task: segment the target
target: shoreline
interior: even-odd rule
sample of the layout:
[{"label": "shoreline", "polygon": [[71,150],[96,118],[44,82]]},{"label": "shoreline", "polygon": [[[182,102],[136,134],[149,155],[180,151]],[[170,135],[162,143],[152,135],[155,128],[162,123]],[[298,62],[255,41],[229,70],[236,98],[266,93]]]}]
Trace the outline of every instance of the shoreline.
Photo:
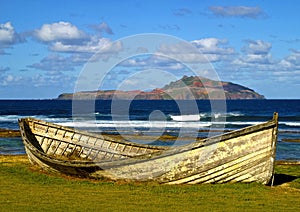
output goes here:
[{"label": "shoreline", "polygon": [[283,137],[282,142],[289,142],[300,143],[300,138],[294,138],[296,139],[290,138],[292,139],[288,138],[284,138]]},{"label": "shoreline", "polygon": [[20,131],[19,130],[15,130],[0,128],[0,138],[3,137],[1,138],[12,137],[21,137]]}]

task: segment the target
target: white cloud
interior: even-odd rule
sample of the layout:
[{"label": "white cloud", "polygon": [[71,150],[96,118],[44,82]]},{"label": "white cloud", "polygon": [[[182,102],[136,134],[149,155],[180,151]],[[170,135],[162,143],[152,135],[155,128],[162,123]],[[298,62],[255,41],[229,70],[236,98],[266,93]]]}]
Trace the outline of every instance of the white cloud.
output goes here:
[{"label": "white cloud", "polygon": [[[116,54],[122,50],[122,42],[118,41],[113,43],[110,39],[101,37],[94,35],[90,35],[80,30],[74,25],[68,22],[58,22],[50,24],[45,24],[39,29],[35,30],[34,35],[38,40],[43,42],[44,44],[48,45],[48,49],[55,53],[48,56],[43,59],[39,62],[28,66],[30,68],[44,70],[48,72],[53,71],[72,71],[76,70],[78,66],[81,66],[91,58],[94,54],[99,53],[97,59],[96,57],[92,58],[97,61],[99,58],[104,60]],[[57,53],[68,53],[72,56],[65,57]],[[102,24],[101,28],[104,28],[106,24]]]},{"label": "white cloud", "polygon": [[229,64],[230,65],[226,64],[226,69],[239,70],[239,71],[244,70],[249,70],[253,72],[262,71],[271,70],[274,68],[274,64],[276,64],[276,62],[274,62],[270,54],[266,55],[257,55],[251,54],[249,55],[244,55],[231,61]]},{"label": "white cloud", "polygon": [[[185,63],[205,63],[209,62],[207,56],[198,51],[197,48],[193,47],[190,43],[184,42],[178,42],[180,43],[170,44],[161,44],[158,50],[158,54],[162,54],[163,55]],[[213,60],[215,59],[213,58],[209,58]]]},{"label": "white cloud", "polygon": [[119,64],[120,66],[125,67],[132,67],[136,69],[136,70],[153,69],[162,69],[172,71],[177,70],[181,70],[185,68],[185,66],[181,63],[176,61],[169,58],[164,57],[159,55],[148,55],[150,56],[138,57],[129,59]]},{"label": "white cloud", "polygon": [[45,42],[57,41],[64,40],[77,40],[86,38],[86,34],[82,31],[81,31],[75,26],[68,22],[61,22],[63,21],[55,23],[49,24],[44,24],[40,29],[36,30],[35,30],[34,34],[38,40]]},{"label": "white cloud", "polygon": [[106,22],[103,22],[98,25],[91,25],[91,28],[95,30],[100,32],[104,32],[111,35],[114,34],[111,28]]},{"label": "white cloud", "polygon": [[217,16],[228,17],[236,17],[257,18],[262,17],[265,15],[263,11],[262,11],[260,7],[256,7],[240,6],[211,6],[209,9],[213,14]]},{"label": "white cloud", "polygon": [[0,84],[2,86],[6,86],[19,84],[21,82],[22,84],[22,81],[23,77],[21,76],[15,76],[8,74],[10,75],[7,75],[3,77],[1,77]]},{"label": "white cloud", "polygon": [[133,58],[126,60],[119,64],[122,66],[127,67],[131,67],[144,66],[148,65],[148,62],[146,62],[150,60],[148,59]]},{"label": "white cloud", "polygon": [[9,82],[13,81],[14,79],[15,78],[11,75],[9,75],[6,77],[6,81]]},{"label": "white cloud", "polygon": [[249,43],[248,44],[248,45],[242,48],[242,52],[243,51],[249,54],[257,54],[255,55],[262,54],[268,54],[272,47],[271,43],[260,40],[249,40],[245,42]]},{"label": "white cloud", "polygon": [[194,46],[198,48],[202,53],[207,54],[226,55],[234,54],[235,53],[233,48],[227,47],[220,47],[220,45],[227,44],[227,40],[225,39],[209,38],[205,38],[203,39],[195,40],[191,42]]},{"label": "white cloud", "polygon": [[201,39],[190,42],[181,42],[170,44],[161,44],[158,49],[156,54],[145,57],[138,57],[129,59],[121,63],[120,66],[129,67],[133,67],[136,69],[162,69],[170,71],[175,71],[179,73],[187,70],[186,65],[196,65],[196,70],[199,64],[207,64],[211,62],[220,62],[226,60],[236,54],[233,48],[227,47],[223,47],[220,45],[226,45],[228,41],[224,39],[210,38],[204,38],[206,39]]},{"label": "white cloud", "polygon": [[272,47],[271,43],[260,40],[248,40],[246,45],[242,48],[242,52],[245,53],[239,57],[234,59],[230,62],[231,66],[230,67],[234,69],[254,69],[259,71],[260,70],[269,70],[273,69],[273,65],[277,63],[274,61],[270,52],[270,51]]},{"label": "white cloud", "polygon": [[165,54],[177,59],[182,62],[193,63],[200,63],[217,62],[222,60],[226,60],[228,56],[229,57],[235,53],[234,49],[229,47],[223,47],[219,46],[227,44],[227,40],[223,39],[211,38],[205,38],[203,39],[195,40],[188,43],[183,43],[185,42],[169,45],[165,44],[161,45],[159,49],[159,53]]},{"label": "white cloud", "polygon": [[47,71],[48,75],[50,73],[56,72],[73,71],[77,70],[75,68],[81,65],[84,65],[82,64],[88,60],[86,58],[86,60],[81,57],[80,56],[75,54],[71,56],[67,57],[62,56],[57,54],[51,54],[41,60],[40,62],[27,66],[28,68],[32,68],[40,70]]},{"label": "white cloud", "polygon": [[15,39],[15,32],[14,28],[10,22],[8,22],[4,24],[0,24],[0,43],[13,43]]},{"label": "white cloud", "polygon": [[289,56],[284,59],[284,61],[289,62],[289,63],[294,65],[296,66],[300,66],[300,51],[295,50],[291,50],[292,52]]},{"label": "white cloud", "polygon": [[82,66],[91,59],[96,60],[100,59],[105,60],[116,54],[122,50],[122,41],[113,42],[109,39],[94,35],[90,35],[80,30],[74,25],[68,22],[56,22],[58,23],[45,24],[39,29],[35,30],[34,35],[37,39],[47,45],[49,50],[53,52],[53,53],[45,57],[38,62],[27,66],[28,68],[45,71],[45,73],[38,75],[30,79],[26,77],[27,82],[32,82],[35,87],[47,86],[50,84],[61,86],[67,82],[69,84],[76,81],[76,75]]},{"label": "white cloud", "polygon": [[272,58],[270,54],[250,54],[246,55],[243,59],[243,61],[247,63],[260,64],[271,64],[271,60]]},{"label": "white cloud", "polygon": [[[231,61],[224,62],[221,66],[217,68],[217,71],[222,78],[230,81],[234,81],[247,84],[251,87],[250,85],[252,84],[257,86],[266,87],[266,83],[271,85],[271,83],[279,83],[279,88],[282,82],[288,82],[289,86],[294,86],[295,90],[300,84],[300,80],[299,76],[300,72],[300,51],[295,50],[291,50],[291,54],[282,59],[273,59],[271,52],[271,44],[267,42],[261,41],[252,41],[247,43],[247,45],[242,49],[242,53],[239,57],[235,58]],[[267,89],[265,92],[269,92]]]},{"label": "white cloud", "polygon": [[73,52],[90,53],[94,53],[101,52],[105,53],[112,52],[117,52],[121,50],[122,48],[122,44],[120,41],[116,42],[112,42],[110,39],[104,38],[99,38],[95,36],[88,41],[81,44],[65,44],[62,42],[58,41],[54,43],[50,46],[50,50],[58,52]]},{"label": "white cloud", "polygon": [[[107,54],[110,53],[114,53],[120,51],[122,48],[122,44],[120,41],[116,42],[112,42],[110,39],[97,36],[93,36],[86,33],[80,30],[74,25],[68,22],[58,22],[50,24],[44,24],[40,29],[36,29],[34,34],[37,39],[49,45],[49,49],[54,52],[73,53],[85,53],[89,54],[93,53],[102,52]],[[103,22],[98,26],[98,30],[106,30],[108,34],[112,32],[107,24]]]},{"label": "white cloud", "polygon": [[30,82],[33,87],[46,87],[53,88],[57,87],[61,88],[65,88],[69,89],[73,87],[75,82],[76,82],[76,78],[75,76],[71,74],[67,74],[60,72],[49,72],[51,73],[47,73],[47,75],[38,74],[29,78],[26,79],[27,82]]},{"label": "white cloud", "polygon": [[10,22],[7,22],[3,24],[0,24],[0,54],[5,54],[4,48],[8,48],[15,44],[26,41],[15,31],[15,30],[13,26]]},{"label": "white cloud", "polygon": [[298,72],[298,73],[294,75],[297,76],[297,74],[299,74],[300,68],[300,51],[292,50],[291,49],[291,54],[280,61],[278,65],[278,70],[277,74],[284,73],[289,74]]}]

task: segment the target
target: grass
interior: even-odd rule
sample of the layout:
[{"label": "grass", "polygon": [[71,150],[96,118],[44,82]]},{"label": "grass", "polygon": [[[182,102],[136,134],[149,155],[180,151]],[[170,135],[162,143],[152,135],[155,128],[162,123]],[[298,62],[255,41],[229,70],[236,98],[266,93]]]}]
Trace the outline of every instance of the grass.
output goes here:
[{"label": "grass", "polygon": [[239,183],[233,184],[199,185],[161,185],[153,183],[136,183],[114,182],[88,180],[56,175],[53,174],[49,175],[42,171],[37,167],[30,164],[25,156],[0,156],[0,211],[115,211],[205,211],[209,210],[218,211],[255,211],[259,210],[268,211],[287,211],[285,210],[297,211],[300,207],[300,165],[277,165],[276,170],[276,186],[270,187],[254,183],[248,184]]}]

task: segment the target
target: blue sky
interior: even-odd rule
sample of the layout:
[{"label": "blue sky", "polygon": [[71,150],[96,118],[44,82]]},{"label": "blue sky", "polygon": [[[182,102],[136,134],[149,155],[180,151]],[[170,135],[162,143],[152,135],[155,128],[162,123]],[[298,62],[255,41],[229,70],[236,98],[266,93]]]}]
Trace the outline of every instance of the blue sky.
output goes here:
[{"label": "blue sky", "polygon": [[[209,59],[217,74],[222,81],[229,81],[249,87],[271,99],[278,98],[291,98],[300,99],[300,30],[299,26],[300,14],[300,2],[296,0],[286,1],[196,1],[191,0],[139,1],[122,1],[62,0],[58,1],[34,0],[25,1],[21,0],[0,0],[1,7],[0,18],[0,99],[20,99],[54,98],[64,92],[73,92],[79,77],[90,58],[96,53],[101,54],[103,60],[110,60],[117,57],[124,49],[123,38],[142,33],[158,33],[177,37],[191,44]],[[156,68],[164,69],[180,79],[185,73],[183,67],[173,61],[165,61],[161,58],[144,57],[132,58],[119,66],[119,70],[107,77],[105,89],[114,89],[116,85],[126,78],[125,73],[132,73],[132,70],[142,70],[147,62],[153,65],[155,60]],[[102,52],[105,45],[106,51]]]}]

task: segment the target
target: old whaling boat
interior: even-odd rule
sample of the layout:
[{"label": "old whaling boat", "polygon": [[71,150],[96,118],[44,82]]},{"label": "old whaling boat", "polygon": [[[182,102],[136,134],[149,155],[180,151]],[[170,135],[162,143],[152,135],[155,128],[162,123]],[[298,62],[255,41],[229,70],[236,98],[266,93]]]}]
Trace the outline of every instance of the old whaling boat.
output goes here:
[{"label": "old whaling boat", "polygon": [[115,139],[110,136],[100,134],[92,133],[86,131],[76,130],[72,128],[62,126],[52,123],[32,118],[24,118],[19,120],[20,131],[25,145],[26,150],[32,146],[32,148],[36,148],[48,156],[54,158],[59,158],[94,161],[113,160],[140,156],[168,149],[167,147],[147,145],[145,144],[139,144],[127,141],[123,139]]},{"label": "old whaling boat", "polygon": [[[200,140],[186,145],[174,147],[166,150],[159,149],[136,157],[121,157],[114,160],[98,159],[93,157],[79,158],[67,157],[67,154],[53,154],[53,151],[57,151],[59,145],[56,145],[55,150],[49,150],[43,138],[35,135],[36,132],[31,130],[33,128],[28,120],[20,120],[20,126],[21,132],[27,153],[31,161],[35,162],[45,169],[59,172],[71,175],[76,175],[84,177],[105,178],[116,180],[143,181],[155,181],[159,183],[170,184],[181,184],[241,182],[258,182],[264,184],[270,183],[273,179],[278,125],[278,116],[275,112],[273,119],[267,122],[253,126],[248,127],[221,135]],[[73,146],[72,149],[76,149],[76,144],[66,142],[63,147],[59,151],[66,152],[69,146]],[[84,146],[86,152],[93,152],[94,149],[87,150],[88,146]],[[47,140],[52,140],[50,136]]]}]

